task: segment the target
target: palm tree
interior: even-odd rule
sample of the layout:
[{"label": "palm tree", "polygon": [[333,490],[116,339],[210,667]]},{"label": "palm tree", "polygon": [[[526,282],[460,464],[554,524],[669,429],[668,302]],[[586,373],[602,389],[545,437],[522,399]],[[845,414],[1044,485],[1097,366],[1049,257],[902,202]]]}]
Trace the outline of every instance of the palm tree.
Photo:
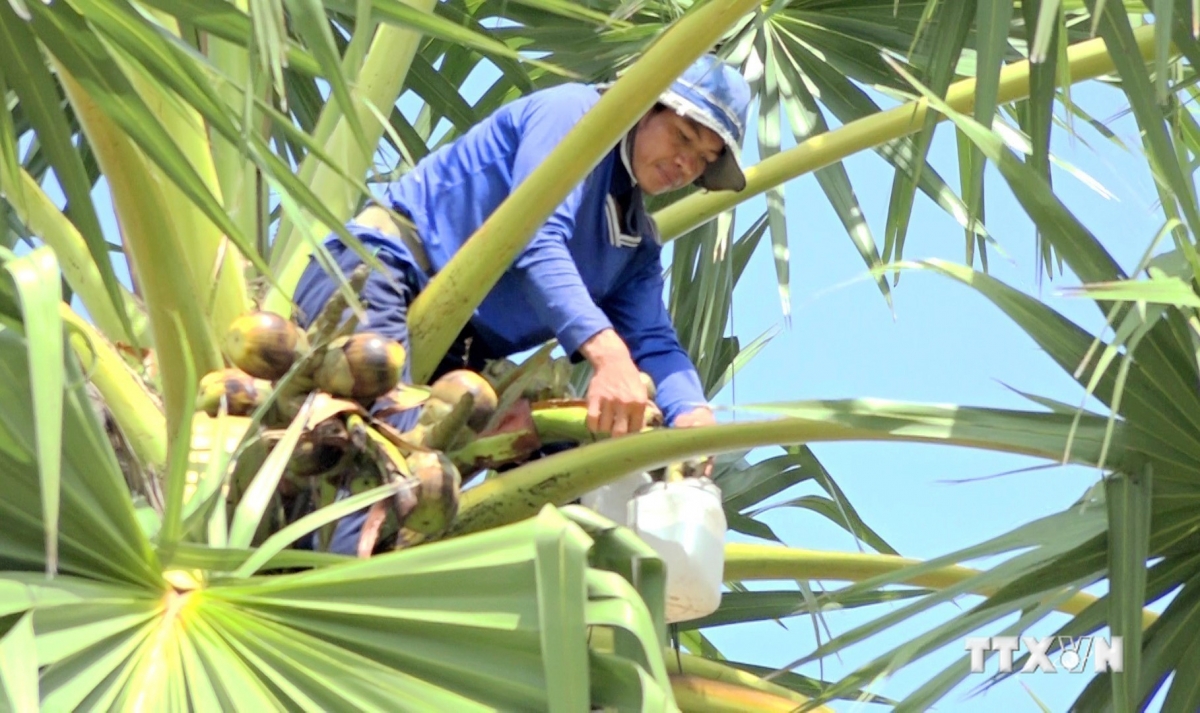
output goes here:
[{"label": "palm tree", "polygon": [[[728,296],[748,258],[769,230],[786,314],[787,265],[781,182],[813,169],[885,296],[884,262],[898,259],[917,187],[954,214],[966,231],[968,263],[987,241],[979,203],[982,157],[1011,169],[1012,184],[1047,173],[1046,144],[1056,86],[1117,71],[1144,123],[1156,115],[1145,65],[1113,47],[1157,56],[1159,79],[1172,55],[1167,33],[1190,59],[1190,15],[1182,3],[1169,22],[1136,31],[1113,2],[1101,18],[1102,40],[1088,39],[1091,3],[786,2],[626,3],[360,1],[82,0],[49,4],[14,0],[0,5],[1,179],[9,236],[29,241],[30,251],[6,251],[0,341],[4,379],[0,458],[8,523],[0,539],[3,598],[0,686],[13,707],[219,706],[252,697],[267,706],[295,708],[506,708],[783,709],[857,693],[869,671],[832,684],[695,655],[665,656],[662,563],[631,533],[566,502],[633,469],[651,469],[718,451],[729,522],[738,530],[763,534],[752,507],[803,478],[818,477],[829,495],[827,515],[883,554],[831,556],[771,546],[729,546],[727,607],[676,634],[696,646],[707,624],[779,616],[766,597],[738,610],[740,582],[785,576],[862,581],[827,598],[848,607],[896,599],[887,582],[915,583],[913,607],[966,592],[991,593],[984,610],[1078,611],[1087,625],[1105,608],[1077,590],[1106,568],[1107,532],[1122,533],[1115,561],[1131,587],[1114,599],[1113,629],[1134,639],[1142,598],[1137,574],[1148,553],[1176,543],[1178,528],[1147,540],[1148,481],[1115,476],[1109,516],[1078,526],[1077,578],[1046,583],[1040,573],[1071,553],[1043,547],[1016,566],[978,573],[938,561],[911,567],[865,525],[804,444],[828,440],[906,439],[1063,457],[1141,476],[1143,438],[1099,415],[1020,413],[855,402],[774,406],[782,418],[592,443],[570,401],[532,412],[524,433],[441,444],[457,467],[511,457],[520,435],[575,438],[581,447],[519,466],[465,490],[448,527],[405,539],[399,550],[360,560],[288,547],[296,539],[372,503],[425,497],[397,441],[351,403],[305,393],[303,371],[333,334],[314,331],[313,349],[248,416],[197,410],[200,378],[225,366],[221,337],[254,304],[287,314],[286,296],[306,258],[369,196],[368,170],[381,140],[408,164],[512,97],[566,79],[621,78],[590,115],[413,306],[414,367],[424,375],[482,295],[560,199],[567,181],[581,178],[694,57],[715,44],[753,79],[760,101],[758,139],[763,160],[739,196],[692,195],[660,209],[660,224],[675,241],[671,269]],[[904,72],[986,124],[1002,101],[1034,139],[1030,165],[1014,164],[989,134],[956,117],[977,148],[965,153],[963,200],[923,161],[936,116],[924,103],[883,112],[857,87],[866,82],[916,96]],[[283,528],[275,516],[304,439],[333,418],[362,429],[378,478]],[[675,279],[670,307],[712,394],[763,344],[723,337],[731,303],[701,299]],[[874,148],[898,169],[882,256],[861,218],[840,158]],[[1112,280],[1085,240],[1061,238],[1062,215],[1032,204],[1045,240],[1085,281]],[[765,191],[770,207],[748,232],[734,239],[732,208]],[[461,96],[468,75],[486,61],[500,76],[473,105]],[[92,195],[106,185],[121,235],[105,236]],[[1115,676],[1118,702],[1129,700],[1150,677]],[[1166,448],[1153,487],[1188,465]],[[750,449],[792,443],[783,456],[751,466]],[[395,108],[406,88],[422,99],[415,121]],[[1030,44],[1055,61],[1031,65],[1017,59]],[[799,146],[779,152],[783,117]],[[1172,201],[1191,193],[1168,171]],[[917,699],[932,701],[950,679],[945,676]],[[518,395],[525,384],[510,377],[500,396]],[[535,377],[547,351],[516,374]],[[1155,138],[1155,164],[1175,155]],[[936,631],[923,648],[957,635]],[[830,132],[826,111],[847,126]],[[1175,661],[1147,654],[1147,667]],[[1175,523],[1190,522],[1173,501]]]}]

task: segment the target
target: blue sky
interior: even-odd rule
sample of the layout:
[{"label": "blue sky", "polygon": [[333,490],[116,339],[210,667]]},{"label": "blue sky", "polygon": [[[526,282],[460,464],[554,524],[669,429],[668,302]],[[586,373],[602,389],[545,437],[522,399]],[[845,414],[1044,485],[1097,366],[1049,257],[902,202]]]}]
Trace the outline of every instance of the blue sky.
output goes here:
[{"label": "blue sky", "polygon": [[[738,403],[788,400],[864,397],[1009,408],[1038,409],[1004,385],[1070,403],[1079,403],[1084,391],[996,307],[966,286],[931,272],[905,272],[894,292],[895,315],[887,306],[815,179],[809,175],[791,181],[786,189],[791,256],[793,320],[736,379]],[[946,482],[988,476],[1040,464],[1032,458],[924,444],[842,443],[811,446],[864,520],[905,557],[932,558],[1004,533],[1021,524],[1067,507],[1100,477],[1094,469],[1058,467],[968,483]],[[1100,182],[1115,196],[1109,200],[1061,170],[1054,170],[1056,192],[1126,269],[1134,265],[1163,222],[1144,159],[1119,148],[1079,121],[1075,124],[1082,142],[1057,128],[1051,151]],[[1061,287],[1079,284],[1070,273],[1037,285],[1032,224],[996,171],[988,168],[987,227],[1009,257],[990,253],[990,274],[1041,299],[1094,333],[1103,326],[1098,311],[1088,301],[1060,296]],[[1040,673],[1012,678],[980,697],[964,698],[983,676],[970,677],[938,705],[944,711],[1039,710],[1023,684],[1052,710],[1065,710],[1087,683],[1088,675]],[[802,615],[786,621],[787,629],[773,622],[710,629],[706,633],[728,658],[779,667],[813,650],[817,644],[812,620]],[[739,334],[751,336],[782,320],[770,252],[760,248],[735,293],[734,317]],[[965,260],[963,232],[948,215],[919,193],[905,249],[905,258]],[[788,545],[807,549],[855,551],[852,537],[819,516],[803,510],[779,509],[761,516]],[[857,155],[845,162],[870,227],[881,246],[894,170],[874,153]],[[834,678],[962,611],[945,605],[825,662],[824,678]],[[924,659],[872,689],[877,693],[898,699],[967,653],[955,645]],[[1126,106],[1118,91],[1095,82],[1075,87],[1073,97],[1098,119],[1113,116]],[[958,186],[955,137],[952,125],[940,125],[929,159],[951,186]],[[900,605],[883,605],[864,610],[825,614],[825,621],[834,636]],[[1135,122],[1127,116],[1110,125],[1128,146],[1138,147]],[[760,197],[740,210],[740,225],[753,218],[766,204]],[[1068,617],[1054,614],[1032,633],[1047,636]],[[802,484],[773,500],[780,501],[818,490]],[[753,139],[747,141],[747,162],[757,161]],[[822,675],[818,664],[798,669],[808,675]],[[838,703],[835,710],[861,710],[863,705]],[[782,582],[753,588],[795,588]],[[981,600],[973,596],[961,601],[963,608]],[[997,634],[1007,619],[981,635]],[[728,388],[718,401],[731,404]]]}]

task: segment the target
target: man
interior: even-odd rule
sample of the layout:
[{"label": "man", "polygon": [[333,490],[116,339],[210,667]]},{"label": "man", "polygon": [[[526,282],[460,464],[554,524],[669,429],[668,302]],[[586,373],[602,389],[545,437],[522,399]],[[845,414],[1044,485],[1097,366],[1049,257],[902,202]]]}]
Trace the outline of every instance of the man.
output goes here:
[{"label": "man", "polygon": [[[709,190],[741,190],[746,182],[736,159],[747,117],[751,91],[739,72],[708,54],[692,65],[556,210],[483,301],[437,372],[463,367],[480,369],[484,361],[519,353],[555,338],[572,359],[588,359],[595,371],[586,395],[589,429],[619,437],[642,429],[649,396],[638,370],[652,377],[665,424],[672,427],[690,427],[715,423],[695,368],[679,342],[663,301],[659,233],[643,204],[643,194],[658,195],[694,184]],[[411,220],[416,231],[401,228],[379,207],[368,208],[347,227],[392,270],[398,290],[374,273],[363,290],[370,324],[360,326],[408,344],[407,313],[412,300],[505,198],[545,158],[599,98],[605,86],[567,84],[536,92],[507,104],[452,143],[427,156],[413,170],[388,187],[381,202]],[[314,260],[301,277],[294,295],[303,323],[317,315],[336,287]],[[360,262],[357,254],[334,239],[328,246],[341,269],[348,273]],[[395,425],[404,431],[415,423],[416,410],[403,413]]]},{"label": "man", "polygon": [[[508,357],[556,337],[568,355],[589,360],[595,370],[587,395],[589,428],[615,437],[640,431],[649,397],[638,373],[644,370],[655,383],[658,403],[668,426],[684,427],[714,423],[695,369],[677,339],[664,304],[658,233],[643,203],[643,194],[657,195],[695,184],[710,190],[740,190],[746,184],[736,156],[744,131],[751,91],[739,73],[708,54],[692,65],[662,96],[659,102],[557,209],[478,308],[441,372],[460,366],[480,367],[485,359]],[[417,232],[400,230],[381,208],[368,209],[348,226],[393,272],[400,291],[375,274],[364,289],[370,324],[362,326],[408,344],[407,312],[410,302],[523,178],[533,171],[598,99],[604,87],[568,84],[533,93],[503,107],[454,142],[433,153],[386,190],[382,203],[411,218]],[[333,283],[314,260],[300,279],[294,298],[303,316],[311,320],[334,291]],[[360,259],[337,240],[329,245],[342,270],[349,272]]]}]

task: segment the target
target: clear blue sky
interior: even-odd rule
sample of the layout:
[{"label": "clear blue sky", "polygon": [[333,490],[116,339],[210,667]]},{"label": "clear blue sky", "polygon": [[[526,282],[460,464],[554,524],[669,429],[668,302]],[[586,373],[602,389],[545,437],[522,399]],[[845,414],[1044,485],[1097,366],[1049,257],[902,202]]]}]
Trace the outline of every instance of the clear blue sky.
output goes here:
[{"label": "clear blue sky", "polygon": [[[1084,391],[997,308],[966,286],[931,272],[905,272],[894,294],[894,318],[813,176],[803,176],[786,187],[792,271],[793,321],[737,378],[737,402],[864,397],[1011,408],[1038,408],[1003,385],[1070,403],[1079,403]],[[1001,534],[1027,521],[1065,509],[1100,477],[1096,471],[1079,467],[1058,467],[957,485],[945,481],[982,477],[1040,464],[1031,458],[936,445],[845,443],[811,446],[867,523],[904,556],[930,559]],[[1127,270],[1134,265],[1163,222],[1144,160],[1113,145],[1080,121],[1075,126],[1086,145],[1057,127],[1051,150],[1104,185],[1116,198],[1108,200],[1061,170],[1054,170],[1056,192]],[[990,274],[1045,301],[1094,333],[1103,324],[1096,309],[1084,300],[1059,296],[1060,287],[1079,284],[1069,273],[1037,286],[1033,226],[997,172],[989,167],[987,182],[987,227],[1010,257],[990,254]],[[941,711],[1038,711],[1024,684],[1053,711],[1065,710],[1087,683],[1089,674],[1037,674],[1014,677],[980,697],[964,697],[984,676],[973,676],[942,700]],[[773,622],[715,628],[705,632],[728,658],[779,667],[813,650],[817,644],[813,621],[802,615],[786,620],[786,629]],[[760,248],[735,293],[734,315],[739,334],[753,336],[781,319],[770,251]],[[963,230],[931,201],[918,193],[904,257],[965,260]],[[807,549],[855,551],[852,537],[824,519],[804,510],[780,509],[761,516],[788,545]],[[894,170],[872,151],[845,162],[870,227],[881,247]],[[825,661],[824,677],[832,680],[963,610],[944,606]],[[872,690],[899,699],[967,653],[957,644],[917,663]],[[1125,107],[1122,93],[1094,82],[1074,89],[1074,98],[1098,119],[1112,116]],[[953,187],[959,185],[953,125],[942,124],[935,138],[929,160]],[[901,604],[825,614],[825,622],[836,636]],[[1135,122],[1128,115],[1111,126],[1128,146],[1138,149]],[[1031,633],[1047,636],[1068,617],[1056,614]],[[754,218],[766,203],[759,197],[740,212],[739,223]],[[803,483],[772,500],[781,501],[819,490]],[[816,677],[822,672],[814,662],[798,671]],[[977,635],[996,635],[1015,617]],[[753,139],[747,141],[747,161],[757,160]],[[781,581],[752,589],[796,588]],[[838,703],[836,710],[860,710],[862,705]],[[963,609],[981,600],[973,596],[960,601]],[[730,403],[728,388],[719,401]]]},{"label": "clear blue sky", "polygon": [[[966,287],[932,273],[905,272],[894,294],[894,318],[814,178],[806,175],[787,184],[793,320],[735,380],[739,404],[802,399],[863,397],[1015,408],[1036,408],[1001,384],[1076,404],[1083,390],[996,308]],[[929,558],[999,535],[1027,521],[1064,509],[1100,477],[1096,472],[1076,467],[1042,470],[959,485],[944,481],[992,475],[1038,464],[1030,458],[928,445],[850,443],[812,446],[865,521],[906,557]],[[1056,129],[1053,151],[1106,186],[1117,198],[1109,201],[1060,170],[1054,171],[1058,193],[1126,268],[1133,264],[1162,224],[1143,159],[1129,156],[1080,122],[1075,125],[1091,149]],[[1033,227],[994,169],[988,169],[987,225],[1010,258],[991,252],[991,274],[1036,296]],[[805,615],[786,620],[786,629],[773,622],[710,629],[705,632],[728,658],[770,666],[784,665],[816,647],[813,622]],[[1064,710],[1087,683],[1087,675],[1037,674],[1013,678],[979,698],[962,698],[981,678],[973,677],[941,701],[941,711],[1037,711],[1023,683],[1052,710]],[[738,332],[746,341],[782,320],[769,244],[764,240],[736,291],[734,314]],[[904,256],[964,260],[962,229],[928,199],[918,193]],[[807,549],[855,551],[855,542],[842,530],[809,511],[781,508],[762,517],[788,545]],[[879,635],[834,659],[800,668],[801,673],[835,679],[881,652],[962,611],[945,605],[904,626]],[[845,161],[876,242],[881,245],[894,170],[872,152]],[[957,644],[919,662],[872,690],[898,699],[965,654]],[[1058,288],[1077,282],[1069,275],[1045,283],[1039,294],[1063,313],[1093,331],[1102,323],[1090,302],[1056,296]],[[1121,93],[1095,83],[1075,89],[1075,98],[1096,117],[1109,117],[1125,107]],[[929,158],[951,185],[957,186],[956,149],[952,127],[941,125]],[[884,605],[862,610],[825,614],[825,621],[835,635],[887,611]],[[1112,125],[1129,146],[1137,146],[1134,122],[1128,116]],[[738,211],[741,227],[758,215],[766,202],[760,196]],[[117,236],[103,187],[96,194],[107,234]],[[1047,635],[1067,618],[1056,614],[1032,633]],[[778,496],[778,501],[817,491],[803,484]],[[753,134],[744,150],[747,165],[758,160]],[[759,583],[751,588],[794,588],[794,583]],[[838,702],[836,710],[859,710],[864,706]],[[717,403],[731,404],[728,388]]]}]

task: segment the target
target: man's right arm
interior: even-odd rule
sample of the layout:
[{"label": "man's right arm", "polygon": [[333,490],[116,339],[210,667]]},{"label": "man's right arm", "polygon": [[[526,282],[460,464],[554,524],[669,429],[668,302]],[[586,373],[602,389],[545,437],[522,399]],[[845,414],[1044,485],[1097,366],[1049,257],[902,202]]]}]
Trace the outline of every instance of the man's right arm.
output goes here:
[{"label": "man's right arm", "polygon": [[[591,297],[568,248],[567,241],[576,230],[576,215],[584,197],[586,181],[573,188],[514,261],[511,270],[542,324],[552,330],[568,354],[578,351],[585,342],[612,325]],[[537,169],[594,103],[594,97],[583,90],[544,95],[529,103],[520,120],[520,142],[514,156],[511,179],[514,189]]]},{"label": "man's right arm", "polygon": [[[639,429],[649,397],[627,347],[614,331],[612,323],[592,298],[580,275],[566,242],[575,232],[576,216],[587,187],[582,181],[568,195],[515,260],[512,271],[542,324],[551,329],[567,354],[579,353],[590,362],[595,372],[588,393],[588,428],[618,436]],[[521,142],[514,159],[512,181],[514,188],[537,168],[594,103],[594,95],[581,92],[555,94],[556,101],[531,102],[523,116]]]}]

